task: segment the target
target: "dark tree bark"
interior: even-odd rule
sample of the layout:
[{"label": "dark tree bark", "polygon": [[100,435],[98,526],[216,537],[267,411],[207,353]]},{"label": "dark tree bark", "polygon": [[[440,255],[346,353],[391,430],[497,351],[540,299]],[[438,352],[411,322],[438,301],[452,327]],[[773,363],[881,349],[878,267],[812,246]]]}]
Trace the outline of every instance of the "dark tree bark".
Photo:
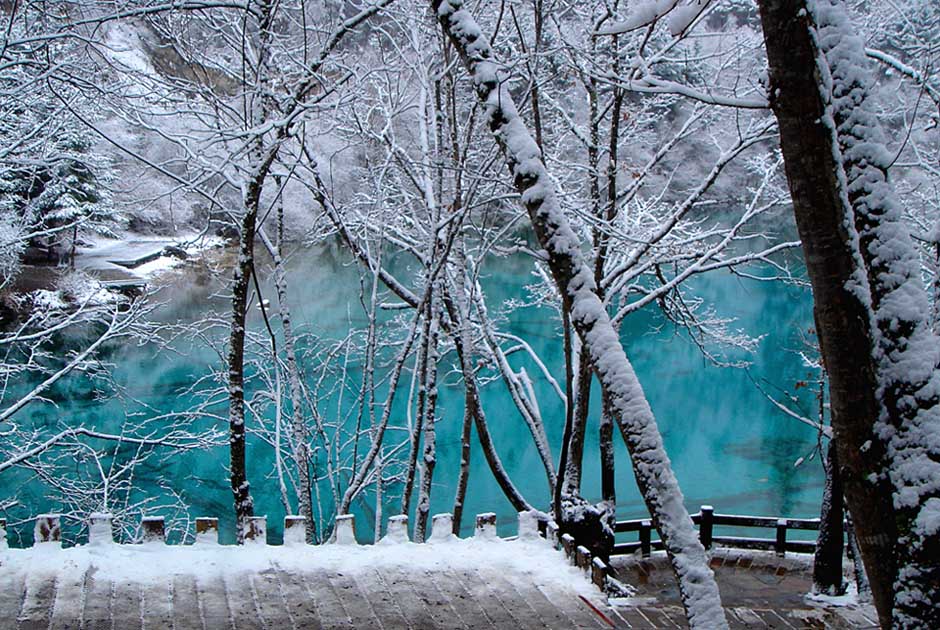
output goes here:
[{"label": "dark tree bark", "polygon": [[242,222],[240,235],[239,256],[235,269],[232,290],[232,317],[229,341],[228,364],[230,479],[234,500],[237,539],[239,543],[243,541],[244,526],[247,522],[247,518],[253,516],[253,503],[246,471],[246,441],[244,395],[244,358],[246,315],[252,269],[255,232],[260,185],[253,181],[246,191],[246,210]]},{"label": "dark tree bark", "polygon": [[894,581],[897,571],[893,546],[897,536],[890,479],[884,474],[887,463],[881,440],[872,431],[880,409],[875,396],[878,386],[872,354],[870,311],[853,289],[856,274],[865,273],[852,251],[850,228],[852,221],[839,194],[842,167],[833,155],[834,130],[822,124],[825,109],[815,71],[817,62],[805,3],[801,0],[758,0],[769,65],[771,105],[779,123],[781,145],[798,228],[814,297],[814,314],[823,359],[830,382],[831,419],[846,498],[858,535],[859,546],[872,587],[873,598],[882,625],[890,628]]},{"label": "dark tree bark", "polygon": [[820,526],[814,558],[813,569],[813,592],[831,595],[842,595],[845,590],[842,570],[844,530],[843,526],[844,516],[841,478],[839,472],[836,446],[830,441],[824,461],[825,475],[825,482],[820,519]]}]

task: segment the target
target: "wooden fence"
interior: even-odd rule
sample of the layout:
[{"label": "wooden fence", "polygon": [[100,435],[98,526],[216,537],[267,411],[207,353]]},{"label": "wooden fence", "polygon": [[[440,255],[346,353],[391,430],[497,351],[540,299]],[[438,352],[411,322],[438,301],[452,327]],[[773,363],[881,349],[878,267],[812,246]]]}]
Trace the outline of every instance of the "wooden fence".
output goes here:
[{"label": "wooden fence", "polygon": [[[734,515],[715,513],[713,506],[701,506],[700,512],[691,516],[692,520],[699,529],[699,538],[706,549],[717,546],[747,549],[772,550],[779,556],[784,556],[787,551],[793,552],[812,553],[816,549],[815,541],[795,540],[787,540],[789,530],[804,530],[819,531],[819,518],[808,519]],[[663,546],[661,540],[652,538],[653,528],[649,518],[616,522],[615,533],[638,532],[638,541],[615,544],[612,555],[633,554],[639,549],[644,557],[648,557],[652,550],[662,550]],[[714,535],[715,526],[730,527],[775,529],[775,538],[762,538],[738,536]]]}]

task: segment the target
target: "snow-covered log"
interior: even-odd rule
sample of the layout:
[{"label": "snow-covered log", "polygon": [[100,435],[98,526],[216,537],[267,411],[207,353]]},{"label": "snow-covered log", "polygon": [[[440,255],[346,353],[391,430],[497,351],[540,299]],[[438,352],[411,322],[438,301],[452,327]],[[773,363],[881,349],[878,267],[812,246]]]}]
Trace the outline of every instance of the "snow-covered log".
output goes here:
[{"label": "snow-covered log", "polygon": [[471,15],[462,9],[460,0],[431,0],[443,29],[459,53],[472,78],[477,94],[485,109],[487,122],[505,156],[515,185],[528,212],[540,244],[546,251],[550,268],[586,351],[590,353],[594,370],[616,413],[619,426],[630,451],[637,482],[656,524],[678,580],[680,594],[692,628],[727,628],[716,582],[694,530],[650,407],[601,301],[598,297],[592,272],[582,259],[579,240],[570,227],[558,203],[553,184],[542,160],[540,151],[521,118],[506,85],[500,79],[488,41]]}]

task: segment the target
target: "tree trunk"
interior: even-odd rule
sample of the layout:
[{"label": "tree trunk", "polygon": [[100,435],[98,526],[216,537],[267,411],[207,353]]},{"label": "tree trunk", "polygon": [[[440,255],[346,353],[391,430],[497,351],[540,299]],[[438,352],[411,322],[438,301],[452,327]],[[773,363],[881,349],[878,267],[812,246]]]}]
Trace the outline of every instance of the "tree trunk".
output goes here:
[{"label": "tree trunk", "polygon": [[301,383],[301,377],[297,361],[291,313],[288,301],[288,287],[283,258],[283,200],[278,202],[277,226],[278,232],[273,254],[275,286],[284,340],[291,403],[292,451],[298,474],[298,513],[306,519],[306,533],[308,542],[312,543],[315,537],[315,525],[312,506],[312,494],[307,427],[303,413]]},{"label": "tree trunk", "polygon": [[[533,509],[514,485],[502,464],[488,429],[486,417],[481,402],[472,359],[471,346],[464,344],[464,336],[469,343],[469,333],[461,334],[461,330],[469,324],[460,313],[451,296],[445,292],[444,303],[450,322],[450,334],[458,359],[465,389],[465,412],[471,415],[477,431],[477,436],[485,459],[495,479],[506,497],[516,511],[525,511]],[[459,532],[460,522],[455,513],[454,524],[455,530]],[[466,300],[464,295],[459,299]]]},{"label": "tree trunk", "polygon": [[894,585],[893,623],[900,628],[940,627],[940,537],[937,525],[930,525],[940,513],[940,422],[940,341],[929,327],[929,300],[921,278],[921,261],[913,243],[901,203],[887,174],[894,157],[888,150],[873,97],[874,83],[862,40],[856,35],[841,1],[818,0],[811,5],[818,45],[824,58],[819,61],[822,83],[831,89],[830,103],[845,180],[845,189],[859,237],[858,249],[867,275],[876,332],[875,359],[882,412],[875,424],[875,431],[886,443],[894,494],[894,520],[897,524],[896,559],[898,571]]},{"label": "tree trunk", "polygon": [[247,304],[252,270],[256,220],[260,187],[253,182],[246,192],[245,206],[246,210],[241,225],[238,262],[235,267],[232,289],[232,317],[229,342],[228,366],[230,475],[231,488],[233,493],[236,522],[236,534],[239,544],[243,541],[244,530],[248,517],[253,516],[253,503],[246,471],[246,440],[244,394],[244,354]]},{"label": "tree trunk", "polygon": [[460,453],[459,468],[452,511],[453,519],[452,523],[454,535],[459,535],[469,479],[471,448],[471,433],[473,422],[473,415],[470,409],[469,390],[465,387],[465,405],[460,441],[461,448]]},{"label": "tree trunk", "polygon": [[592,271],[582,260],[578,240],[561,210],[539,149],[523,123],[504,80],[498,76],[497,65],[491,60],[492,50],[472,16],[461,8],[461,0],[431,0],[446,35],[454,45],[471,76],[476,92],[486,111],[489,126],[505,157],[515,186],[528,213],[539,243],[546,252],[549,266],[565,305],[572,315],[572,321],[604,391],[610,398],[623,437],[631,454],[636,479],[672,564],[678,583],[681,600],[692,628],[728,628],[717,585],[687,511],[651,410],[603,305],[597,295]]},{"label": "tree trunk", "polygon": [[437,300],[432,297],[430,310],[432,319],[429,333],[431,338],[427,348],[427,369],[425,386],[424,433],[422,464],[419,470],[419,491],[414,530],[414,542],[419,543],[426,541],[426,532],[430,508],[431,487],[436,461],[436,437],[435,418],[438,393],[437,386],[437,375],[439,355],[437,347],[438,341],[438,327]]},{"label": "tree trunk", "polygon": [[418,464],[418,454],[420,449],[425,417],[427,389],[428,364],[431,338],[430,330],[431,326],[430,310],[426,308],[422,315],[423,319],[421,337],[416,364],[416,368],[418,384],[418,399],[414,425],[411,430],[407,463],[401,501],[400,514],[409,515],[411,500]]},{"label": "tree trunk", "polygon": [[475,294],[477,311],[483,333],[483,337],[495,360],[499,372],[515,405],[529,430],[543,466],[549,490],[555,487],[556,477],[551,451],[543,421],[534,403],[529,397],[517,374],[513,371],[506,356],[500,347],[488,315],[482,290],[478,284]]},{"label": "tree trunk", "polygon": [[848,551],[853,564],[853,569],[859,601],[866,602],[871,602],[872,598],[870,584],[862,561],[850,514],[846,514],[846,533],[848,541]]},{"label": "tree trunk", "polygon": [[820,519],[820,527],[814,556],[813,573],[813,592],[835,596],[843,594],[845,590],[842,571],[843,549],[843,524],[844,516],[841,480],[839,474],[836,446],[830,441],[824,461],[825,480]]},{"label": "tree trunk", "polygon": [[[464,370],[465,354],[471,345],[471,330],[467,324],[469,317],[469,301],[466,296],[467,281],[466,276],[467,263],[463,241],[459,241],[455,244],[456,272],[453,282],[455,290],[460,297],[459,303],[455,305],[445,290],[443,298],[444,304],[448,311],[457,314],[459,308],[459,320],[455,321],[451,315],[451,322],[454,329],[451,334],[458,340],[458,357],[462,373],[472,373],[472,368]],[[470,475],[471,447],[471,435],[474,417],[471,408],[474,402],[471,395],[471,387],[467,385],[465,376],[463,422],[461,427],[459,468],[452,511],[452,534],[459,536]],[[448,80],[448,99],[450,106],[452,125],[452,142],[457,154],[455,115],[455,102],[453,80]],[[454,206],[460,203],[460,197],[455,196]],[[472,365],[472,359],[468,357],[467,366]]]},{"label": "tree trunk", "polygon": [[577,353],[577,373],[575,388],[574,412],[569,441],[568,456],[563,474],[565,478],[562,487],[563,501],[566,496],[580,496],[580,492],[584,445],[587,421],[589,410],[593,376],[591,370],[590,355],[581,347]]},{"label": "tree trunk", "polygon": [[[480,399],[479,390],[469,352],[470,348],[462,343],[459,332],[461,326],[465,325],[450,296],[445,293],[444,300],[449,322],[447,326],[441,325],[455,346],[465,387],[465,402],[474,424],[484,457],[494,477],[507,499],[517,511],[525,511],[533,508],[515,487],[504,468],[494,447]],[[420,300],[399,282],[385,269],[375,263],[364,248],[359,245],[345,226],[324,191],[328,190],[318,173],[315,158],[306,153],[315,184],[313,191],[316,200],[338,230],[342,239],[361,263],[372,269],[392,292],[414,308],[419,308]],[[459,520],[455,519],[454,527],[459,531]]]},{"label": "tree trunk", "polygon": [[769,65],[771,105],[779,125],[781,146],[798,229],[814,297],[814,313],[823,361],[830,380],[831,424],[837,449],[847,503],[857,530],[861,553],[871,582],[873,597],[882,626],[890,628],[895,570],[894,542],[898,536],[893,515],[892,486],[885,475],[886,459],[882,443],[872,431],[880,410],[875,394],[878,387],[872,356],[871,326],[866,297],[858,293],[858,278],[866,273],[857,255],[857,237],[852,219],[840,196],[841,167],[833,153],[834,130],[822,123],[825,110],[816,75],[816,52],[812,44],[808,14],[803,0],[758,0]]}]

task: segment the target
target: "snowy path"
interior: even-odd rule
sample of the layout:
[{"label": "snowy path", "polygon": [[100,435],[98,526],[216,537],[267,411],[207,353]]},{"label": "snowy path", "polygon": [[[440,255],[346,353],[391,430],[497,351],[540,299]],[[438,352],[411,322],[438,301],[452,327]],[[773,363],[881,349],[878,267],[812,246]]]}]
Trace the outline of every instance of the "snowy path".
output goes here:
[{"label": "snowy path", "polygon": [[[101,630],[329,629],[446,630],[454,629],[687,628],[684,613],[672,593],[676,587],[663,558],[631,559],[618,569],[620,577],[638,589],[636,597],[608,602],[586,577],[543,539],[506,541],[495,539],[449,539],[425,544],[387,543],[375,545],[271,546],[252,544],[240,547],[201,543],[189,546],[93,544],[61,550],[57,543],[43,543],[28,549],[0,549],[0,630],[70,629]],[[789,574],[796,577],[798,561],[774,561],[775,572],[760,571],[751,566],[755,555],[720,549],[712,557],[725,598],[725,609],[731,628],[812,628],[825,629],[876,628],[868,607],[814,607],[802,603],[806,585],[779,569],[792,565]],[[735,568],[736,580],[728,580],[729,567]]]},{"label": "snowy path", "polygon": [[98,545],[59,549],[53,542],[26,549],[0,551],[0,629],[74,628],[127,630],[146,628],[214,629],[219,628],[384,628],[388,629],[477,628],[610,628],[591,606],[609,616],[614,615],[599,591],[577,570],[568,565],[563,555],[542,542],[454,540],[435,544],[399,544],[370,546],[232,547],[224,546]]}]

